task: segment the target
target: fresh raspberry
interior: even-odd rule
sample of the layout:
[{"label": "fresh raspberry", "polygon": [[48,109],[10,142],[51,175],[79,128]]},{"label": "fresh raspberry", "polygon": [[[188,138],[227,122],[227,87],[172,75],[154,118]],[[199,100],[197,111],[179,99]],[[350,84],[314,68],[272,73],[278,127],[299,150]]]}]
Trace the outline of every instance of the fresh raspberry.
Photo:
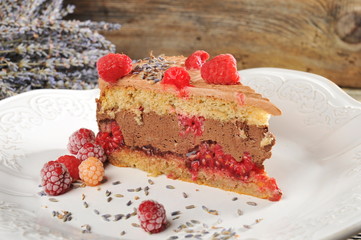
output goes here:
[{"label": "fresh raspberry", "polygon": [[61,194],[65,192],[70,188],[72,181],[72,179],[67,169],[64,164],[54,161],[50,161],[46,163],[45,163],[42,169],[41,170],[41,184],[43,187],[45,192],[49,195],[56,196]]},{"label": "fresh raspberry", "polygon": [[100,145],[104,150],[107,155],[111,154],[113,151],[117,149],[122,145],[123,141],[123,136],[120,128],[116,121],[112,121],[104,127],[106,128],[101,130],[104,130],[99,132],[98,133],[96,137],[96,143]]},{"label": "fresh raspberry", "polygon": [[69,141],[67,147],[70,153],[73,154],[77,154],[80,149],[82,148],[85,143],[90,142],[94,142],[95,138],[95,135],[93,131],[85,128],[81,128],[73,133],[69,138]]},{"label": "fresh raspberry", "polygon": [[201,76],[207,83],[212,84],[220,84],[227,85],[238,84],[240,79],[239,72],[238,74],[236,59],[230,54],[222,54],[215,57],[209,61],[203,64],[201,68]]},{"label": "fresh raspberry", "polygon": [[151,200],[146,200],[141,203],[138,208],[137,215],[142,227],[146,232],[153,233],[158,233],[162,231],[166,228],[167,224],[166,213],[164,208],[163,205],[155,201]]},{"label": "fresh raspberry", "polygon": [[100,161],[105,162],[106,160],[106,156],[104,152],[104,149],[99,145],[95,143],[91,143],[89,142],[85,144],[84,145],[79,151],[76,156],[76,157],[82,161],[83,161],[90,157],[95,157],[99,159]]},{"label": "fresh raspberry", "polygon": [[103,164],[98,158],[94,157],[89,157],[89,158],[81,162],[79,166],[79,175],[81,180],[87,185],[91,186],[95,186],[97,185],[103,180],[104,176],[104,169]]},{"label": "fresh raspberry", "polygon": [[192,54],[186,59],[185,64],[187,70],[198,69],[200,69],[205,62],[209,59],[209,54],[206,52],[202,50],[198,50]]},{"label": "fresh raspberry", "polygon": [[130,73],[132,70],[132,62],[131,58],[124,54],[118,54],[110,53],[100,58],[97,63],[97,68],[99,76],[105,81],[111,83],[115,83],[119,79]]},{"label": "fresh raspberry", "polygon": [[164,72],[164,75],[161,82],[163,84],[168,84],[173,85],[179,90],[181,90],[188,86],[192,86],[190,84],[190,77],[189,73],[183,68],[181,67],[171,67]]},{"label": "fresh raspberry", "polygon": [[56,160],[56,161],[65,165],[65,166],[68,170],[73,181],[79,180],[79,172],[78,167],[82,161],[71,155],[65,155],[60,157]]}]

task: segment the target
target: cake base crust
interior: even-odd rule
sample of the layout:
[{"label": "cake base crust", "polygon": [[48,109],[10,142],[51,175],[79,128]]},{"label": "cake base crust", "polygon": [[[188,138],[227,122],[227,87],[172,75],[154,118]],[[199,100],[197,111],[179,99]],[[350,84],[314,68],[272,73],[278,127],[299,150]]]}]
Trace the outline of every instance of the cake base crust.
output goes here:
[{"label": "cake base crust", "polygon": [[184,159],[181,158],[169,153],[160,156],[156,155],[150,155],[141,150],[135,150],[125,147],[124,147],[112,153],[109,157],[110,164],[120,167],[131,167],[140,169],[147,172],[152,176],[165,175],[170,178],[218,188],[229,191],[235,192],[241,194],[245,194],[272,201],[277,201],[281,198],[282,194],[274,179],[267,176],[266,172],[256,173],[251,173],[247,179],[242,179],[231,177],[221,170],[202,169],[198,172],[196,178],[185,166]]}]

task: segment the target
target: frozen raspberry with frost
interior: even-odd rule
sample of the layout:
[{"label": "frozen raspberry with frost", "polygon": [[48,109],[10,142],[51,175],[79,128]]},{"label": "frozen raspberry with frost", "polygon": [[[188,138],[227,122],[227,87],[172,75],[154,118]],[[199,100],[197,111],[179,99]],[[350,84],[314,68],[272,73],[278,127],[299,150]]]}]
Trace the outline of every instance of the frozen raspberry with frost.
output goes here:
[{"label": "frozen raspberry with frost", "polygon": [[166,228],[167,224],[166,212],[162,204],[152,200],[146,200],[141,203],[138,208],[137,214],[142,228],[147,232],[152,233],[158,233],[162,231]]},{"label": "frozen raspberry with frost", "polygon": [[192,86],[190,84],[190,76],[189,74],[184,68],[180,67],[171,67],[165,71],[161,83],[164,84],[174,85],[178,90],[181,90],[188,86]]},{"label": "frozen raspberry with frost", "polygon": [[82,148],[85,143],[90,142],[94,142],[95,140],[95,135],[93,131],[85,128],[81,128],[73,133],[69,138],[69,141],[67,147],[70,153],[75,154],[77,154],[80,149]]},{"label": "frozen raspberry with frost", "polygon": [[73,182],[77,180],[79,180],[79,172],[78,167],[82,161],[71,155],[65,155],[60,157],[56,160],[56,161],[65,165],[65,166],[69,172],[71,177],[72,177]]},{"label": "frozen raspberry with frost", "polygon": [[99,145],[95,143],[87,142],[89,143],[84,144],[84,145],[78,152],[76,156],[79,160],[83,161],[90,157],[95,157],[99,159],[100,161],[105,162],[107,157],[106,156],[103,148]]},{"label": "frozen raspberry with frost", "polygon": [[201,76],[207,83],[212,84],[220,84],[227,85],[238,84],[240,79],[239,72],[238,74],[236,59],[230,54],[222,54],[217,56],[202,65],[201,70]]},{"label": "frozen raspberry with frost", "polygon": [[192,54],[186,59],[185,64],[187,70],[198,69],[200,69],[205,62],[209,59],[209,55],[206,51],[200,50],[198,50]]},{"label": "frozen raspberry with frost", "polygon": [[100,58],[97,63],[97,68],[99,76],[105,81],[111,83],[115,83],[119,79],[130,73],[132,70],[132,62],[131,58],[124,54],[120,54],[110,53]]},{"label": "frozen raspberry with frost", "polygon": [[79,166],[79,175],[81,180],[87,185],[91,186],[95,186],[97,185],[103,180],[104,176],[104,169],[103,164],[98,158],[94,157],[89,157],[89,158],[81,162]]},{"label": "frozen raspberry with frost", "polygon": [[43,186],[44,190],[48,195],[55,196],[65,193],[71,187],[72,179],[67,169],[64,164],[54,161],[50,161],[46,163],[45,163],[42,169],[41,170],[41,185]]},{"label": "frozen raspberry with frost", "polygon": [[109,123],[108,124],[103,131],[98,132],[97,136],[96,137],[96,143],[100,145],[104,150],[107,155],[109,155],[110,154],[121,146],[123,142],[123,136],[120,128],[116,121],[113,121]]}]

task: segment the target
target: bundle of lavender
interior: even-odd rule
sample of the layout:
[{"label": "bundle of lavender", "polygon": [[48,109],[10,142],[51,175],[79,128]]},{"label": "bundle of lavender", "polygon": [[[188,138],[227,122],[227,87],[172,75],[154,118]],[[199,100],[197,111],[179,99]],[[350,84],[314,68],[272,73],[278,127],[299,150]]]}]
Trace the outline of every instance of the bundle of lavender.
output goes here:
[{"label": "bundle of lavender", "polygon": [[80,89],[90,89],[95,87],[97,83],[97,74],[95,66],[98,58],[110,52],[115,52],[115,46],[104,38],[98,31],[119,29],[121,25],[102,22],[63,20],[63,17],[73,12],[75,6],[69,5],[63,8],[63,0],[0,0],[0,100],[13,95],[34,89],[47,88]]}]

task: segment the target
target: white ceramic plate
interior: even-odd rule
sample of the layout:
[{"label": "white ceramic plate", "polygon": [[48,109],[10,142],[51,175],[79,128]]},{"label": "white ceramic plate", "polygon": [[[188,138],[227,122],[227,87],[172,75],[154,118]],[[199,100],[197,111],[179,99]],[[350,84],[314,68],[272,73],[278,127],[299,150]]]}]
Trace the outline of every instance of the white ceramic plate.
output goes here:
[{"label": "white ceramic plate", "polygon": [[[39,171],[44,163],[67,153],[66,146],[69,134],[82,127],[97,130],[95,119],[95,99],[99,91],[37,90],[6,99],[0,102],[0,239],[177,239],[199,235],[208,240],[214,234],[226,238],[230,232],[235,232],[236,239],[337,239],[346,237],[361,229],[361,104],[351,98],[328,80],[318,76],[306,73],[279,69],[264,68],[240,71],[244,84],[250,85],[270,99],[283,110],[283,116],[271,118],[271,131],[278,137],[272,158],[265,163],[269,174],[277,179],[284,196],[279,202],[271,202],[207,187],[171,180],[164,177],[150,178],[142,171],[106,166],[107,182],[98,187],[76,188],[63,195],[55,197],[56,203],[46,196],[40,196]],[[115,215],[132,213],[143,199],[154,199],[164,204],[171,225],[161,234],[149,235],[135,225],[138,221],[134,215],[114,222]],[[72,213],[72,220],[65,222],[52,215],[52,211],[68,211]],[[202,206],[218,211],[219,215],[208,214]],[[81,233],[87,223],[91,228],[91,233]],[[106,190],[111,192],[112,201],[107,201]],[[149,186],[149,195],[145,196],[145,186]],[[136,189],[143,188],[138,192],[129,192],[128,189]],[[176,231],[181,224],[187,227],[180,231]],[[111,214],[106,222],[104,214]],[[172,185],[176,189],[169,189],[166,185]],[[148,179],[154,181],[154,185],[149,184]],[[121,181],[119,185],[112,185],[116,181]],[[194,209],[185,209],[192,204]],[[121,199],[116,194],[124,194]],[[88,209],[83,205],[88,202]],[[189,197],[184,199],[183,193]],[[172,216],[177,211],[181,212]]]}]

